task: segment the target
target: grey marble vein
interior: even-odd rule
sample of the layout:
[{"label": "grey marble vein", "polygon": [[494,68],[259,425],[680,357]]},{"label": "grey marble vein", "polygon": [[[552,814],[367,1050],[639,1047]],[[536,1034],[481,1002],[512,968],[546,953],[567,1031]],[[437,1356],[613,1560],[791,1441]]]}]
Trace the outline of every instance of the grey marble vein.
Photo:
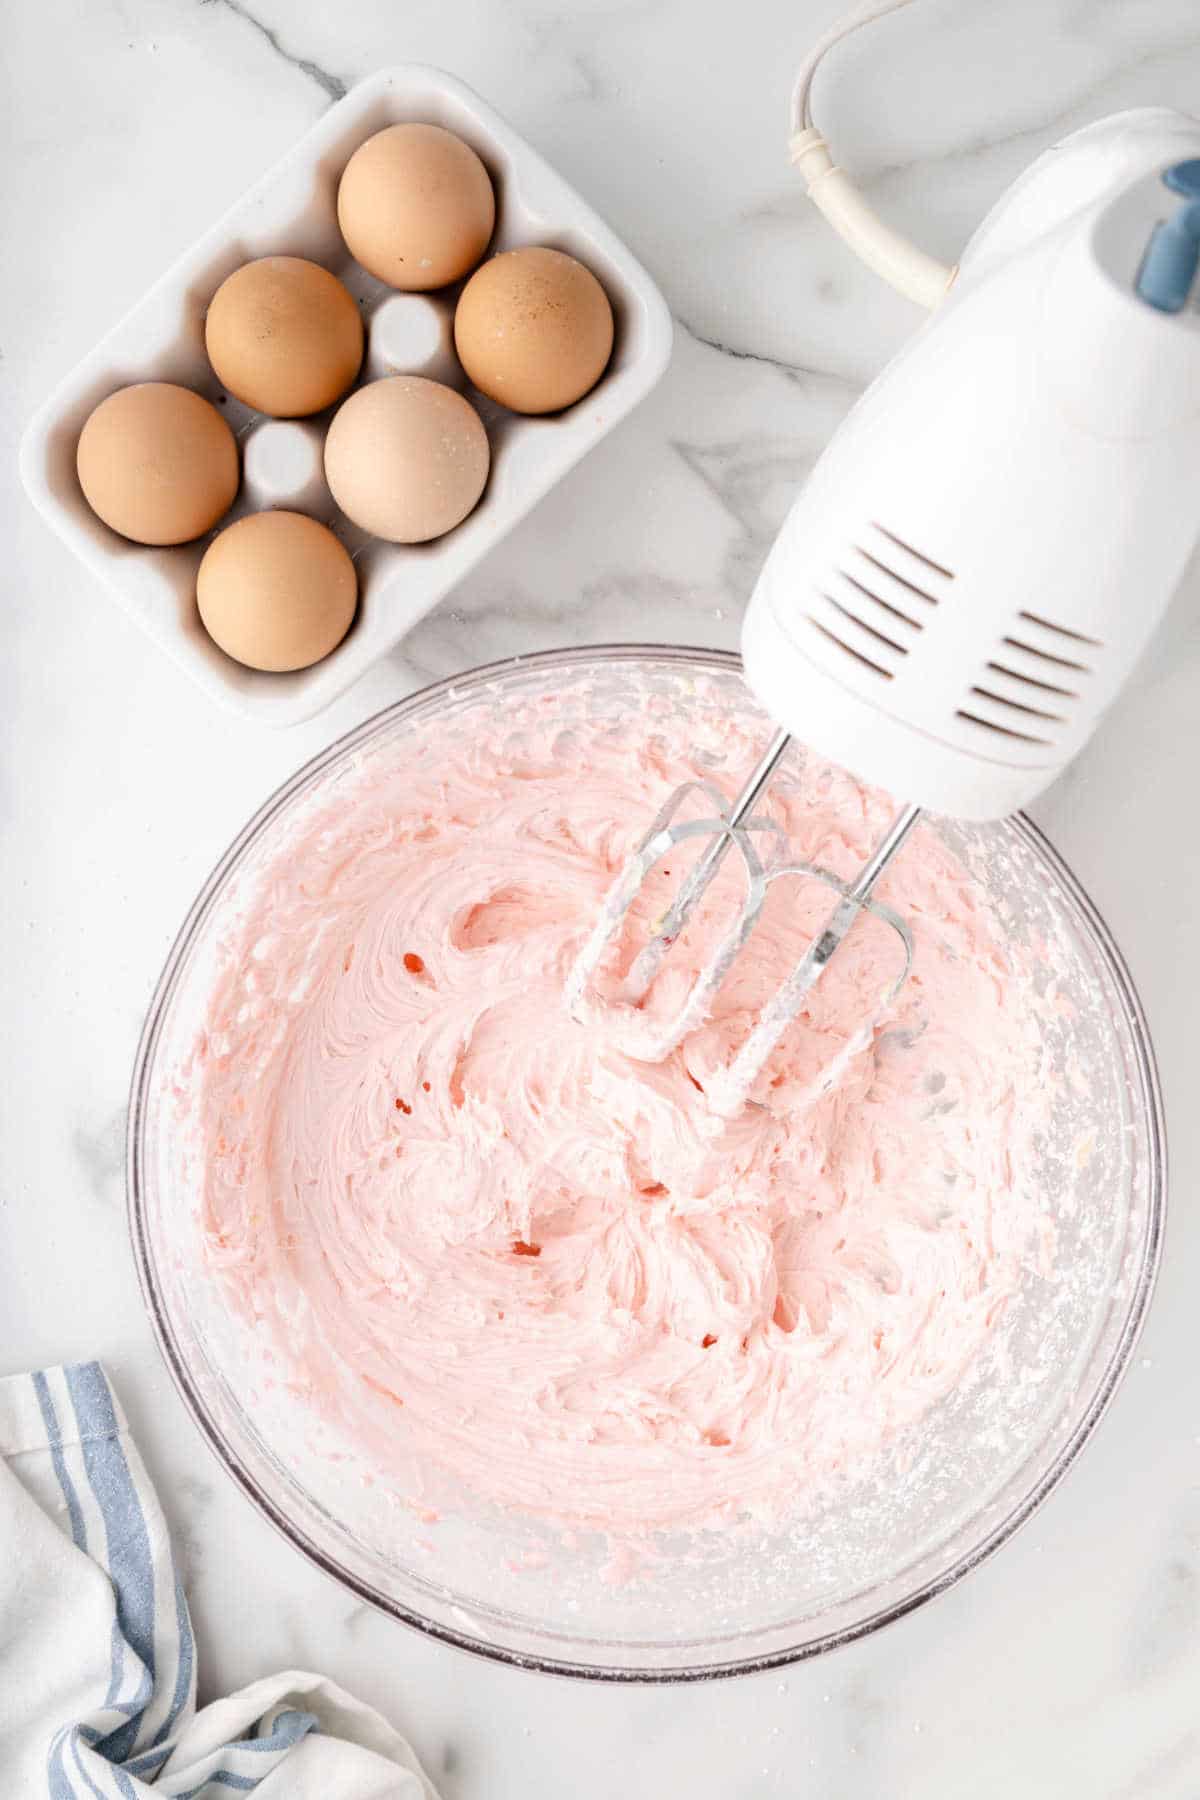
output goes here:
[{"label": "grey marble vein", "polygon": [[[1081,84],[1059,103],[1045,110],[1030,106],[1027,95],[1036,95],[1036,85],[1013,92],[1007,111],[1023,115],[1031,110],[1033,116],[967,137],[938,150],[893,157],[850,156],[848,150],[840,153],[866,191],[895,177],[925,176],[947,166],[957,173],[960,166],[1000,149],[1025,148],[1029,161],[1058,137],[1130,103],[1121,96],[1136,73],[1172,62],[1187,53],[1200,53],[1200,38],[1192,7],[1178,7],[1180,28],[1151,43],[1139,54],[1117,55],[1106,69]],[[1087,0],[1076,10],[1082,42],[1100,10],[1096,0]]]},{"label": "grey marble vein", "polygon": [[820,446],[783,442],[772,436],[704,446],[675,443],[672,447],[738,528],[728,545],[720,575],[721,587],[739,608],[745,604],[779,527]]},{"label": "grey marble vein", "polygon": [[[940,148],[892,158],[855,153],[847,142],[837,144],[838,157],[852,172],[863,191],[882,209],[900,186],[910,189],[919,183],[925,190],[940,173],[958,183],[971,167],[998,153],[1023,151],[1028,162],[1062,136],[1129,103],[1122,95],[1135,73],[1171,63],[1186,54],[1200,55],[1200,38],[1191,13],[1188,27],[1152,44],[1140,55],[1121,57],[1054,108],[1014,124],[983,131]],[[811,219],[802,183],[793,175],[770,194],[737,209],[737,222],[748,224],[782,221],[794,224]],[[1080,12],[1095,16],[1095,0],[1087,0]],[[1013,96],[1014,108],[1024,103],[1020,92]]]},{"label": "grey marble vein", "polygon": [[571,58],[571,66],[578,79],[573,97],[588,102],[598,102],[607,98],[609,93],[608,86],[594,57],[585,51],[576,51]]},{"label": "grey marble vein", "polygon": [[172,1542],[185,1589],[189,1594],[202,1575],[209,1546],[209,1530],[214,1491],[211,1481],[198,1476],[185,1473],[173,1482],[168,1499]]},{"label": "grey marble vein", "polygon": [[126,1112],[123,1106],[98,1126],[77,1125],[72,1137],[73,1148],[87,1185],[95,1197],[107,1203],[113,1198],[113,1186],[125,1168],[125,1132]]},{"label": "grey marble vein", "polygon": [[1167,1671],[1179,1658],[1187,1656],[1200,1638],[1200,1492],[1192,1492],[1180,1504],[1151,1576],[1141,1591],[1125,1641],[1125,1654],[1130,1676],[1137,1681],[1152,1680]]},{"label": "grey marble vein", "polygon": [[673,313],[674,325],[697,345],[738,361],[753,363],[779,374],[792,381],[808,383],[819,382],[845,388],[856,394],[861,388],[861,383],[842,373],[773,356],[763,350],[729,341],[703,329],[676,309]]},{"label": "grey marble vein", "polygon": [[285,47],[278,32],[256,16],[242,0],[200,0],[201,6],[220,6],[251,27],[283,62],[294,68],[313,82],[332,100],[339,100],[347,91],[347,84],[338,76],[324,69],[314,61],[294,53]]},{"label": "grey marble vein", "polygon": [[1193,1800],[1200,1775],[1200,1728],[1191,1728],[1169,1745],[1146,1759],[1129,1780],[1112,1790],[1111,1800],[1164,1800],[1164,1796],[1178,1796]]}]

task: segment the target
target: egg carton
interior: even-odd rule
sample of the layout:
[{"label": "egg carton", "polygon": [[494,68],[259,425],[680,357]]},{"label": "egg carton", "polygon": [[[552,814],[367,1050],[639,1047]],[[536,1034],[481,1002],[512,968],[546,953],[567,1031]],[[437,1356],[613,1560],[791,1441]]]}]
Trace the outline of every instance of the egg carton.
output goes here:
[{"label": "egg carton", "polygon": [[[325,707],[398,642],[656,383],[669,361],[672,327],[665,302],[647,273],[603,221],[488,104],[457,78],[433,68],[400,65],[365,79],[328,111],[279,164],[179,261],[77,367],[28,426],[21,449],[22,480],[36,507],[142,628],[213,697],[239,714],[281,727],[300,722]],[[268,254],[293,254],[318,262],[341,278],[362,307],[368,338],[361,381],[403,371],[458,384],[478,406],[493,452],[489,482],[478,508],[452,532],[430,543],[404,547],[368,537],[336,509],[323,477],[323,441],[330,412],[303,421],[279,421],[256,414],[221,389],[204,352],[204,319],[212,295],[234,268]],[[536,243],[569,252],[597,274],[613,306],[616,339],[609,368],[591,393],[556,417],[523,417],[506,411],[469,388],[453,354],[452,323],[457,287],[429,295],[399,295],[365,272],[350,256],[337,226],[336,193],[341,172],[359,144],[386,126],[407,120],[440,124],[471,144],[490,171],[497,197],[497,225],[489,253]],[[330,525],[355,557],[360,605],[349,635],[325,660],[306,670],[283,674],[252,672],[227,657],[204,632],[195,605],[195,576],[211,534],[189,545],[161,549],[133,545],[109,529],[89,510],[78,482],[74,458],[81,427],[97,403],[120,386],[153,379],[184,384],[217,403],[238,436],[244,474],[238,500],[217,529],[248,512],[279,506],[304,511]]]}]

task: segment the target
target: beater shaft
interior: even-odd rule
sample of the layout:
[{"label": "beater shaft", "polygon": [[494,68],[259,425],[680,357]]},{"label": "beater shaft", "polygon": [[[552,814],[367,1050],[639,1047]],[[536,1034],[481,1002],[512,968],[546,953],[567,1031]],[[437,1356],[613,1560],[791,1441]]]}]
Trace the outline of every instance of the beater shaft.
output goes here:
[{"label": "beater shaft", "polygon": [[[577,957],[566,983],[567,1008],[582,1019],[595,1013],[585,990],[608,945],[615,939],[651,868],[691,841],[708,840],[620,986],[626,1021],[635,1017],[666,956],[729,853],[735,847],[744,861],[748,887],[743,907],[717,944],[680,1010],[670,1022],[646,1022],[632,1031],[626,1048],[641,1060],[660,1061],[708,1016],[713,997],[755,927],[771,884],[788,878],[816,879],[838,895],[831,913],[767,1005],[733,1060],[710,1080],[709,1097],[716,1110],[728,1115],[740,1109],[773,1049],[863,911],[891,926],[903,945],[903,968],[879,998],[885,1010],[905,980],[912,958],[912,938],[902,918],[872,898],[873,889],[922,815],[919,805],[908,805],[898,812],[864,864],[849,882],[807,862],[761,859],[751,840],[759,834],[783,836],[779,826],[753,811],[788,749],[791,735],[783,729],[772,739],[732,805],[707,781],[687,783],[669,798],[610,890],[596,926]],[[680,807],[692,793],[703,795],[717,808],[711,818],[674,824]],[[877,1021],[873,1018],[864,1022],[834,1062],[838,1068],[870,1038]],[[813,1085],[814,1095],[825,1088],[824,1076]]]},{"label": "beater shaft", "polygon": [[859,902],[867,898],[921,816],[922,808],[917,805],[907,805],[897,815],[848,890],[847,901]]},{"label": "beater shaft", "polygon": [[[717,1110],[727,1114],[735,1113],[744,1102],[774,1048],[865,907],[884,919],[900,934],[911,960],[911,940],[904,924],[887,909],[870,903],[871,892],[921,817],[922,808],[908,804],[896,816],[853,881],[842,889],[842,895],[818,935],[813,938],[801,959],[765,1008],[733,1061],[709,1094]],[[867,1019],[817,1085],[822,1092],[832,1085],[843,1064],[871,1039],[875,1021]]]},{"label": "beater shaft", "polygon": [[692,910],[712,882],[734,842],[731,833],[744,823],[765,790],[791,742],[791,733],[785,730],[775,735],[725,817],[728,831],[712,838],[681,886],[677,896],[652,937],[637,957],[623,983],[623,998],[632,1004],[642,999],[655,976],[665,953],[674,942]]},{"label": "beater shaft", "polygon": [[736,828],[746,819],[768,784],[791,741],[791,733],[782,729],[770,743],[733,805],[728,815],[728,823],[731,828]]}]

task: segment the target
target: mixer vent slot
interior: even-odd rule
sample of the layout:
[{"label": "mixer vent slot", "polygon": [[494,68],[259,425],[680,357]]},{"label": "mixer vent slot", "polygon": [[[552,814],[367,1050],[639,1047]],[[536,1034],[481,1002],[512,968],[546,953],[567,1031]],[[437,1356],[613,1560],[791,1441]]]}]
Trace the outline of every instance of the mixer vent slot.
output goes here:
[{"label": "mixer vent slot", "polygon": [[[958,718],[1004,738],[1040,746],[1051,747],[1051,740],[1008,726],[1002,725],[979,714],[960,707],[955,714]],[[974,688],[971,692],[980,692]]]},{"label": "mixer vent slot", "polygon": [[836,646],[848,656],[884,678],[889,680],[893,678],[893,671],[854,647],[810,614],[807,622],[827,640]]},{"label": "mixer vent slot", "polygon": [[1034,693],[1074,700],[1080,697],[1077,690],[1063,686],[1018,670],[1007,663],[995,659],[987,661],[987,669],[1021,685]]},{"label": "mixer vent slot", "polygon": [[827,576],[829,587],[813,594],[807,613],[808,622],[829,643],[885,679],[893,680],[931,617],[928,609],[936,607],[945,594],[937,591],[954,573],[876,521],[869,528],[876,536],[847,545],[844,565],[835,564]]},{"label": "mixer vent slot", "polygon": [[[922,621],[905,610],[893,600],[886,599],[848,571],[843,569],[839,571],[840,578],[856,591],[856,594],[869,601],[892,619],[912,630],[919,631],[923,629]],[[868,561],[872,560],[864,552],[860,552]]]},{"label": "mixer vent slot", "polygon": [[[1032,685],[1041,679],[1049,691],[1058,691],[1078,699],[1079,679],[1094,673],[1090,653],[1104,650],[1101,641],[1026,609],[1020,609],[1003,641],[1001,656],[1013,674]],[[1011,651],[1031,661],[1032,669],[1013,670]]]},{"label": "mixer vent slot", "polygon": [[1003,640],[1004,645],[1033,657],[1039,662],[1062,670],[1073,671],[1080,674],[1088,674],[1092,672],[1090,666],[1075,659],[1050,652],[1033,644],[1026,639],[1007,634]]},{"label": "mixer vent slot", "polygon": [[994,690],[977,685],[972,687],[971,693],[979,698],[989,701],[996,705],[1006,708],[1009,712],[1054,723],[1068,723],[1063,714],[1049,711],[1044,708],[1018,701]]},{"label": "mixer vent slot", "polygon": [[[955,580],[955,572],[919,549],[909,541],[889,529],[877,521],[872,521],[872,528],[894,545],[938,576],[946,580]],[[931,594],[924,597],[932,599]]]},{"label": "mixer vent slot", "polygon": [[908,655],[907,646],[877,627],[869,623],[849,608],[828,594],[822,594],[821,598],[845,620],[866,634],[878,644],[901,655]]},{"label": "mixer vent slot", "polygon": [[1105,648],[1099,640],[1022,608],[964,699],[956,715],[974,727],[1023,742],[1049,747],[1073,724],[1076,704],[1082,700],[1085,681],[1093,672],[1090,654]]},{"label": "mixer vent slot", "polygon": [[1050,745],[1060,735],[1059,728],[1070,728],[1071,704],[1079,695],[1057,683],[1024,674],[1013,662],[997,658],[989,661],[965,697],[957,716],[975,727],[981,727],[1007,738],[1036,745]]},{"label": "mixer vent slot", "polygon": [[890,581],[895,582],[904,594],[927,606],[936,606],[938,602],[937,596],[899,572],[882,559],[861,546],[856,546],[857,554],[879,575],[886,576]]},{"label": "mixer vent slot", "polygon": [[1021,610],[1018,616],[1022,620],[1052,634],[1055,637],[1099,649],[1104,647],[1102,642],[1079,631],[1050,621],[1027,610]]}]

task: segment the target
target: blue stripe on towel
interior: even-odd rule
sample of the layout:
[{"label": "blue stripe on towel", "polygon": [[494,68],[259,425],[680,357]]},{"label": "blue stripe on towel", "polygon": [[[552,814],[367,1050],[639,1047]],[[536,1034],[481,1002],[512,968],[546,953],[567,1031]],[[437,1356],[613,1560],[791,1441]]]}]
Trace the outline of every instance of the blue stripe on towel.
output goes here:
[{"label": "blue stripe on towel", "polygon": [[33,1374],[33,1384],[49,1442],[52,1464],[63,1494],[68,1513],[73,1541],[77,1547],[86,1551],[86,1530],[73,1481],[67,1469],[61,1446],[61,1433],[56,1412],[46,1376],[41,1370]]},{"label": "blue stripe on towel", "polygon": [[252,1791],[270,1771],[264,1771],[262,1775],[249,1776],[237,1775],[224,1771],[217,1771],[209,1776],[197,1787],[178,1797],[178,1800],[193,1800],[207,1789],[217,1785],[241,1791]]},{"label": "blue stripe on towel", "polygon": [[128,1773],[148,1781],[153,1780],[160,1771],[160,1767],[170,1756],[173,1746],[169,1743],[162,1743],[143,1751],[128,1759],[124,1766]]},{"label": "blue stripe on towel", "polygon": [[[125,1644],[139,1659],[145,1672],[138,1693],[139,1712],[152,1693],[155,1668],[154,1656],[155,1585],[149,1535],[141,1503],[120,1442],[119,1428],[108,1385],[98,1363],[70,1367],[64,1372],[79,1427],[84,1468],[106,1526],[108,1567],[115,1591],[118,1625]],[[136,1715],[104,1741],[103,1751],[115,1764],[125,1760],[137,1739]],[[114,1641],[114,1675],[116,1671],[117,1646]]]},{"label": "blue stripe on towel", "polygon": [[230,1751],[272,1752],[291,1748],[310,1732],[319,1729],[319,1721],[316,1715],[289,1708],[279,1713],[269,1734],[251,1739],[236,1740],[226,1747]]},{"label": "blue stripe on towel", "polygon": [[73,1745],[76,1770],[84,1783],[88,1792],[98,1800],[106,1800],[103,1790],[96,1786],[84,1766],[78,1737],[77,1735]]},{"label": "blue stripe on towel", "polygon": [[189,1696],[194,1658],[194,1641],[186,1601],[180,1577],[176,1574],[174,1595],[178,1652],[175,1687],[167,1715],[154,1738],[154,1746],[161,1745],[173,1729]]},{"label": "blue stripe on towel", "polygon": [[65,1726],[54,1736],[47,1754],[47,1781],[50,1800],[77,1800],[77,1790],[67,1774],[65,1763],[65,1746],[69,1728]]},{"label": "blue stripe on towel", "polygon": [[113,1708],[122,1683],[124,1667],[125,1643],[119,1618],[114,1614],[110,1632],[110,1678],[104,1704],[106,1709]]},{"label": "blue stripe on towel", "polygon": [[[106,1563],[114,1594],[109,1689],[105,1710],[128,1714],[127,1722],[102,1739],[99,1727],[84,1724],[64,1727],[53,1739],[47,1755],[48,1800],[104,1800],[114,1793],[124,1800],[135,1800],[143,1779],[154,1781],[171,1753],[169,1738],[188,1709],[194,1678],[195,1646],[183,1588],[172,1561],[161,1571],[157,1595],[150,1525],[121,1438],[113,1396],[99,1364],[82,1364],[63,1371],[77,1426],[83,1473],[68,1467],[53,1391],[42,1373],[32,1377],[52,1460],[76,1545],[86,1551],[88,1488],[102,1516],[107,1544]],[[215,1800],[219,1791],[250,1793],[272,1774],[291,1750],[320,1725],[315,1714],[291,1707],[277,1713],[269,1732],[225,1745],[210,1760],[239,1767],[216,1767],[179,1800]],[[172,1684],[170,1703],[152,1744],[131,1755],[159,1679]],[[163,1652],[161,1670],[155,1670],[156,1599],[163,1601],[163,1638],[171,1636],[166,1609],[173,1606],[174,1653]],[[105,1759],[103,1779],[89,1772],[85,1754],[90,1745]],[[135,1697],[116,1698],[135,1671],[138,1677]]]},{"label": "blue stripe on towel", "polygon": [[[244,1752],[273,1753],[279,1760],[310,1732],[319,1729],[319,1722],[315,1714],[288,1709],[278,1715],[270,1733],[258,1738],[237,1740],[223,1747],[221,1756]],[[194,1788],[179,1796],[177,1800],[194,1800],[213,1784],[249,1792],[272,1772],[274,1765],[250,1776],[219,1770],[210,1774]]]}]

